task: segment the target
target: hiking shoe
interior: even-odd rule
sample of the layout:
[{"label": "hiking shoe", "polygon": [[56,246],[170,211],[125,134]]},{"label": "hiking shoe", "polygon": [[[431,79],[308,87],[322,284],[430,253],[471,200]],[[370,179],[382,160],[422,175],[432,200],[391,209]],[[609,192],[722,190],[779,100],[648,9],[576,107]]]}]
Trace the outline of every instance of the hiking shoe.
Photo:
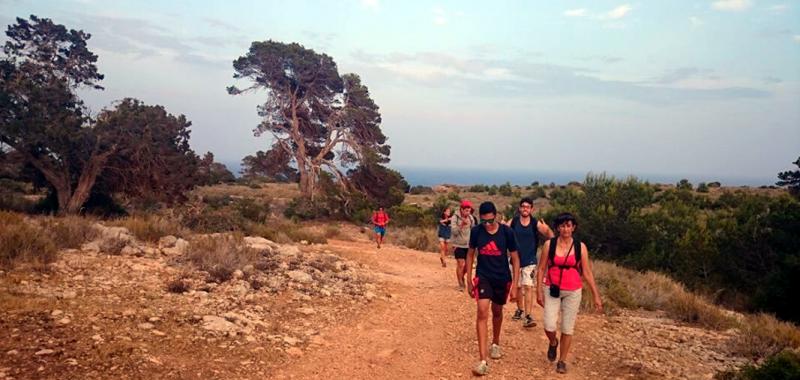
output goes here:
[{"label": "hiking shoe", "polygon": [[520,309],[517,309],[512,317],[512,320],[521,320],[523,315],[524,311]]},{"label": "hiking shoe", "polygon": [[482,376],[487,375],[489,371],[489,367],[486,361],[482,360],[474,367],[472,371],[474,375],[478,376]]},{"label": "hiking shoe", "polygon": [[548,346],[547,355],[548,360],[552,362],[556,360],[558,344],[558,341],[556,341],[556,345],[550,345]]},{"label": "hiking shoe", "polygon": [[490,357],[493,359],[500,359],[502,356],[502,351],[500,346],[496,344],[492,344],[490,348]]},{"label": "hiking shoe", "polygon": [[566,363],[563,361],[558,361],[557,365],[556,366],[556,372],[560,374],[564,374],[567,372]]},{"label": "hiking shoe", "polygon": [[525,318],[525,320],[523,323],[523,327],[529,328],[534,327],[537,325],[534,319],[529,315],[528,314]]}]

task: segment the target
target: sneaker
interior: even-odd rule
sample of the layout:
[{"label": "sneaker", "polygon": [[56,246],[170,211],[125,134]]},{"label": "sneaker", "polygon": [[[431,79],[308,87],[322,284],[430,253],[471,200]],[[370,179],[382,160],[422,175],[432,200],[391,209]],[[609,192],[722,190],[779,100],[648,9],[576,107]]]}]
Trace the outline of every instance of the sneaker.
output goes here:
[{"label": "sneaker", "polygon": [[502,351],[500,346],[496,344],[492,344],[490,348],[490,357],[493,359],[500,359],[502,356]]},{"label": "sneaker", "polygon": [[474,375],[478,376],[482,376],[487,375],[489,371],[489,367],[486,361],[484,360],[482,361],[481,361],[474,367],[472,371]]},{"label": "sneaker", "polygon": [[560,374],[564,374],[567,372],[566,363],[562,361],[558,361],[556,368],[556,372]]},{"label": "sneaker", "polygon": [[523,323],[523,327],[529,328],[534,327],[537,325],[534,319],[529,315],[528,314],[525,318],[525,320]]},{"label": "sneaker", "polygon": [[522,319],[522,318],[524,311],[520,309],[517,309],[512,317],[512,320],[518,320]]},{"label": "sneaker", "polygon": [[556,341],[556,345],[548,345],[547,356],[548,360],[552,362],[556,360],[558,344],[558,341]]}]

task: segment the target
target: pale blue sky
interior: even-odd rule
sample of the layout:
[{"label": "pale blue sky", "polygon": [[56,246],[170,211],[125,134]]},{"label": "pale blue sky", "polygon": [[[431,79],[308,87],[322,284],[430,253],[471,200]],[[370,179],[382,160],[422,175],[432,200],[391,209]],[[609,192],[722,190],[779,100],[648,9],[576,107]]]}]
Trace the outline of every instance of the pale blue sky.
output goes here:
[{"label": "pale blue sky", "polygon": [[252,130],[259,121],[254,107],[265,98],[264,92],[234,97],[224,91],[233,82],[231,62],[246,51],[253,40],[296,42],[335,57],[341,73],[358,72],[381,108],[384,130],[392,147],[392,165],[399,167],[471,168],[537,171],[608,172],[620,174],[683,174],[701,178],[759,178],[766,184],[800,155],[800,1],[725,0],[721,1],[527,1],[511,2],[461,1],[226,1],[0,1],[0,22],[6,26],[17,16],[35,14],[92,34],[90,46],[100,57],[99,67],[106,76],[105,91],[83,94],[95,112],[126,95],[166,106],[170,112],[186,114],[193,123],[192,146],[200,153],[211,150],[222,162],[234,162],[270,145],[268,137],[253,137]]}]

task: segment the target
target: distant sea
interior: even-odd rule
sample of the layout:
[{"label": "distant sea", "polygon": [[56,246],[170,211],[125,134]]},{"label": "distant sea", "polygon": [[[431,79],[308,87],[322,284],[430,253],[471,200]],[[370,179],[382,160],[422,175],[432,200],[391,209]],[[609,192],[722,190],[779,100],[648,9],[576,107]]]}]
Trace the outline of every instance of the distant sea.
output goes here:
[{"label": "distant sea", "polygon": [[[471,185],[476,184],[502,184],[508,182],[514,185],[529,185],[536,180],[542,185],[553,183],[560,185],[574,181],[583,182],[587,174],[586,172],[571,172],[523,170],[449,169],[402,167],[397,166],[392,169],[399,170],[410,184],[428,186],[443,184]],[[667,174],[628,173],[606,172],[607,175],[619,178],[626,178],[632,175],[641,180],[645,180],[653,183],[674,184],[683,179],[687,179],[694,185],[700,182],[719,182],[724,186],[749,186],[774,185],[777,177],[752,178],[742,177],[714,176]]]},{"label": "distant sea", "polygon": [[[399,171],[411,185],[431,186],[441,184],[471,185],[476,184],[497,185],[509,182],[515,185],[529,185],[536,180],[543,185],[553,183],[560,185],[574,181],[583,182],[586,176],[586,172],[520,170],[461,169],[449,169],[410,167],[389,165],[394,169]],[[749,186],[774,185],[777,179],[777,172],[774,176],[760,178],[667,174],[629,173],[606,172],[618,178],[626,178],[631,175],[643,180],[653,183],[674,184],[685,178],[695,185],[700,182],[719,182],[725,186]],[[224,162],[228,169],[238,177],[241,166],[240,162]]]}]

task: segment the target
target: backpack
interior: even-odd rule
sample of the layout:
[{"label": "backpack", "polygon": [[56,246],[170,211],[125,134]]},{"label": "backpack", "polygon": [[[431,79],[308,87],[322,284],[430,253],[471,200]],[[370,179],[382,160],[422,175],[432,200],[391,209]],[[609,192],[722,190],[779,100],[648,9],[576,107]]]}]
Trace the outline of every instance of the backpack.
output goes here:
[{"label": "backpack", "polygon": [[[574,253],[576,261],[574,266],[557,266],[563,269],[575,268],[582,276],[581,255],[582,246],[581,243],[578,239],[573,238],[574,249]],[[553,237],[555,238],[550,239],[550,243],[548,255],[548,266],[554,266],[554,260],[556,253],[557,237]]]}]

